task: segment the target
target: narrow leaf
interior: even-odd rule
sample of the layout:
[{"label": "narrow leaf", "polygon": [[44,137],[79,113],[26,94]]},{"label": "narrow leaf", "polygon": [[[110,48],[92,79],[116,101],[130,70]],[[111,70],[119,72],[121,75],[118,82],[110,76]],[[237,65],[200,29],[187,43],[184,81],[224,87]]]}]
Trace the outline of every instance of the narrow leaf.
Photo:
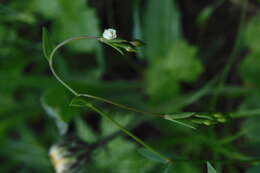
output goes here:
[{"label": "narrow leaf", "polygon": [[163,163],[166,163],[166,161],[161,158],[150,151],[144,148],[141,148],[137,150],[139,153],[148,159],[152,161]]},{"label": "narrow leaf", "polygon": [[104,43],[110,46],[115,49],[122,55],[124,55],[123,51],[119,48],[108,42],[101,41]]},{"label": "narrow leaf", "polygon": [[42,33],[42,45],[43,51],[45,58],[49,61],[50,56],[49,58],[49,54],[50,55],[52,49],[51,48],[49,38],[48,36],[48,32],[46,28],[44,27],[43,26]]},{"label": "narrow leaf", "polygon": [[217,172],[214,167],[209,163],[211,162],[207,162],[207,173],[217,173]]},{"label": "narrow leaf", "polygon": [[180,121],[178,121],[174,119],[169,115],[165,115],[164,118],[166,120],[168,120],[181,125],[195,130],[196,128],[193,126],[189,124],[184,123]]},{"label": "narrow leaf", "polygon": [[195,114],[194,112],[184,112],[182,113],[170,114],[166,116],[169,116],[174,119],[182,119],[189,118]]}]

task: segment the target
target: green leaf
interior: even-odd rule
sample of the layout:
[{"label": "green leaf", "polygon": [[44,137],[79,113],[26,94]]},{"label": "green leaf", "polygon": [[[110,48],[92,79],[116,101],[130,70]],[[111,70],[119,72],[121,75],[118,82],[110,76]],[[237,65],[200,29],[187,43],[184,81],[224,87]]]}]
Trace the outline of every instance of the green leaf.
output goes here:
[{"label": "green leaf", "polygon": [[182,122],[178,120],[176,120],[172,117],[169,115],[165,115],[164,118],[166,120],[168,120],[181,125],[195,130],[196,128],[193,126],[189,124]]},{"label": "green leaf", "polygon": [[194,115],[196,113],[192,112],[185,112],[181,113],[171,114],[167,115],[169,116],[173,119],[183,119],[188,118]]},{"label": "green leaf", "polygon": [[250,143],[255,143],[260,144],[260,132],[259,134],[260,128],[259,124],[260,118],[260,117],[254,117],[246,119],[243,123],[242,128],[245,133],[245,137],[247,138]]},{"label": "green leaf", "polygon": [[71,121],[73,118],[79,114],[78,110],[69,106],[70,100],[71,100],[71,96],[69,92],[63,88],[55,88],[47,91],[43,96],[41,100],[42,105],[44,109],[50,117],[54,119],[59,130],[60,134],[65,134],[67,130],[68,126],[68,124],[67,123]]},{"label": "green leaf", "polygon": [[146,50],[146,55],[149,60],[161,59],[161,56],[165,56],[167,52],[170,48],[172,44],[176,43],[180,40],[181,36],[180,25],[181,27],[180,20],[180,14],[177,5],[176,1],[168,0],[164,0],[160,1],[156,0],[148,0],[147,3],[147,10],[145,14],[144,21],[145,26],[144,27],[144,37],[147,43]]},{"label": "green leaf", "polygon": [[91,143],[95,142],[97,141],[97,137],[93,131],[89,126],[84,123],[83,119],[79,117],[76,117],[76,122],[75,120],[76,126],[76,130],[79,137],[86,142]]},{"label": "green leaf", "polygon": [[250,86],[255,85],[259,87],[260,87],[260,74],[259,76],[260,70],[260,52],[253,52],[248,55],[247,55],[241,64],[240,68],[240,72],[242,77],[246,84]]},{"label": "green leaf", "polygon": [[[95,170],[90,172],[104,172],[123,173],[121,172],[128,173],[138,173],[151,172],[154,168],[154,163],[147,161],[147,159],[142,157],[140,157],[139,153],[136,152],[136,143],[133,142],[125,139],[120,136],[111,141],[105,146],[107,147],[98,147],[95,152],[96,153],[91,156],[94,158],[92,158],[95,163]],[[99,168],[98,170],[96,169]]]},{"label": "green leaf", "polygon": [[124,55],[124,53],[121,49],[116,46],[115,46],[111,43],[110,42],[102,41],[104,43],[110,46],[116,50],[122,55]]},{"label": "green leaf", "polygon": [[217,172],[214,168],[210,163],[211,162],[207,162],[207,173],[217,173]]},{"label": "green leaf", "polygon": [[161,158],[157,155],[156,155],[150,151],[144,148],[140,148],[136,150],[142,155],[148,159],[152,161],[163,163],[166,163],[166,161]]},{"label": "green leaf", "polygon": [[215,8],[213,6],[209,6],[205,8],[204,8],[198,16],[197,21],[198,24],[203,26],[204,25],[206,24],[209,18],[213,13]]},{"label": "green leaf", "polygon": [[152,61],[149,67],[147,74],[147,91],[150,96],[154,102],[167,102],[175,97],[179,92],[180,87],[179,83],[183,81],[188,82],[194,82],[199,76],[203,72],[203,67],[200,61],[196,58],[197,52],[197,48],[188,44],[184,41],[180,41],[177,43],[172,45],[172,46],[167,52],[169,53],[165,56],[161,56],[160,59]]},{"label": "green leaf", "polygon": [[47,29],[44,27],[42,29],[42,45],[43,51],[45,58],[49,61],[50,56],[49,58],[49,56],[52,50],[52,47],[51,49],[49,38]]},{"label": "green leaf", "polygon": [[[98,20],[95,13],[94,9],[89,7],[85,0],[79,0],[69,1],[61,0],[63,1],[59,1],[59,8],[61,12],[60,13],[56,18],[54,25],[54,36],[57,36],[57,40],[64,40],[69,38],[72,37],[80,35],[98,36],[100,35],[99,24]],[[97,47],[97,42],[94,40],[80,40],[67,45],[68,47],[69,48],[79,52],[87,52],[94,51]]]},{"label": "green leaf", "polygon": [[32,2],[31,6],[32,6],[35,13],[40,13],[45,17],[53,19],[54,18],[58,16],[61,12],[59,4],[59,1],[53,0],[32,0]]},{"label": "green leaf", "polygon": [[256,52],[260,52],[260,15],[253,17],[248,24],[245,31],[245,40],[247,44],[250,49]]}]

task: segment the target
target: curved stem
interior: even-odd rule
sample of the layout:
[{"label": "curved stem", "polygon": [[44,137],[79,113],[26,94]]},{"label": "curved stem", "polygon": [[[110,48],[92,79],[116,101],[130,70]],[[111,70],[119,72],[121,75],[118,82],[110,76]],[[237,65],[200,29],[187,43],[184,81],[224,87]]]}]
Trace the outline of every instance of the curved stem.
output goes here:
[{"label": "curved stem", "polygon": [[69,43],[73,41],[85,39],[94,39],[99,40],[102,38],[100,37],[82,36],[78,37],[73,37],[66,40],[57,45],[52,51],[49,57],[49,65],[52,73],[57,80],[74,95],[77,96],[81,96],[90,98],[94,99],[110,104],[121,108],[127,110],[138,113],[151,115],[163,118],[164,115],[162,114],[154,113],[141,110],[117,103],[107,99],[93,95],[80,93],[75,90],[71,87],[64,81],[60,78],[54,69],[53,64],[53,60],[54,56],[58,49]]},{"label": "curved stem", "polygon": [[73,89],[65,82],[58,76],[54,69],[53,64],[53,59],[54,55],[57,51],[57,50],[63,46],[68,43],[76,40],[89,39],[97,39],[98,41],[99,37],[82,36],[80,37],[73,37],[66,40],[57,45],[52,51],[49,57],[49,65],[52,73],[57,80],[66,88],[76,96],[77,96],[80,94]]}]

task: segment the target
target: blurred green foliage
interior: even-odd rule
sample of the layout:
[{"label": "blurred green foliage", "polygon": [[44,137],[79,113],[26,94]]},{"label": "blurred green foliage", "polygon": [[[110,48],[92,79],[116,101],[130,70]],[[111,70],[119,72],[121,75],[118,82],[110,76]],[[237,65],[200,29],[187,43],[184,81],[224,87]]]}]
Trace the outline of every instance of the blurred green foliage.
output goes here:
[{"label": "blurred green foliage", "polygon": [[[206,171],[206,160],[213,160],[214,169],[208,164],[208,172],[227,172],[232,173],[245,172],[252,173],[259,172],[260,140],[259,136],[260,94],[260,34],[259,1],[249,0],[245,9],[243,1],[223,1],[219,2],[203,1],[199,3],[185,0],[143,0],[127,1],[113,0],[109,1],[79,0],[37,0],[17,1],[1,1],[0,8],[0,108],[0,147],[1,173],[17,172],[22,173],[34,172],[45,173],[55,172],[47,154],[51,145],[62,138],[65,133],[72,134],[88,144],[101,143],[90,155],[90,159],[84,166],[83,172],[111,172],[115,173],[150,172],[163,172],[198,173]],[[208,127],[199,127],[196,131],[162,120],[127,112],[99,102],[92,101],[117,120],[154,147],[174,160],[193,160],[180,162],[170,165],[164,165],[145,158],[137,150],[141,148],[137,143],[120,133],[116,127],[87,109],[82,109],[69,106],[72,95],[59,84],[50,73],[49,68],[42,52],[41,37],[41,30],[44,25],[50,32],[50,40],[56,44],[70,37],[83,35],[100,36],[104,28],[114,27],[121,38],[143,39],[146,44],[137,54],[128,54],[123,57],[109,48],[94,41],[80,41],[69,44],[59,51],[55,60],[55,67],[64,80],[78,90],[113,100],[130,106],[162,113],[186,112],[210,112],[212,97],[219,96],[215,109],[219,112],[231,112],[232,119],[226,123]],[[218,77],[227,65],[235,43],[238,39],[242,41],[227,79],[220,89]],[[239,17],[244,9],[246,13],[245,25],[241,25],[242,38],[237,38],[239,27]],[[236,114],[243,118],[237,120]],[[222,160],[223,162],[214,162],[214,160]],[[224,163],[228,160],[235,162]],[[154,157],[146,153],[147,157]]]}]

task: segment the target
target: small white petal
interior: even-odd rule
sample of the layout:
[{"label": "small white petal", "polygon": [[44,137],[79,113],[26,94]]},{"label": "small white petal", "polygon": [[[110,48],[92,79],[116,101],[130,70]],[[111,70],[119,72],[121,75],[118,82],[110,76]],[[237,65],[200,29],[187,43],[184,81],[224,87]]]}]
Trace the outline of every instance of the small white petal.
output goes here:
[{"label": "small white petal", "polygon": [[116,30],[114,29],[108,28],[110,29],[105,29],[105,31],[103,33],[103,38],[110,40],[113,39],[117,38]]}]

